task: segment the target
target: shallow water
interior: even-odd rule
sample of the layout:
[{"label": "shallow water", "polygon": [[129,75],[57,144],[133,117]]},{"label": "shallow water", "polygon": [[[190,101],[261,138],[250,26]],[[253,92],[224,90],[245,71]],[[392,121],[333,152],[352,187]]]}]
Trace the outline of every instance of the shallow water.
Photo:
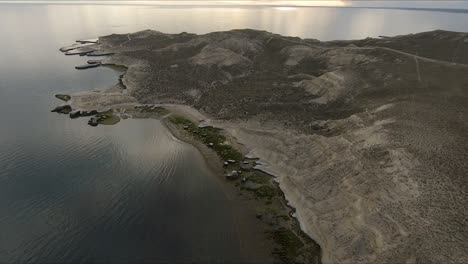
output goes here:
[{"label": "shallow water", "polygon": [[127,262],[156,261],[161,262],[241,260],[236,229],[229,203],[195,148],[173,138],[158,120],[125,120],[114,126],[89,127],[84,119],[72,120],[63,115],[50,113],[50,109],[61,103],[52,94],[105,88],[116,82],[118,73],[107,68],[78,71],[73,66],[83,64],[86,57],[66,56],[57,51],[59,47],[69,45],[76,39],[116,33],[122,33],[151,28],[166,32],[185,31],[199,33],[236,28],[247,28],[263,29],[281,34],[323,39],[345,39],[419,32],[424,30],[443,29],[463,31],[468,23],[468,15],[441,12],[320,8],[285,9],[252,7],[248,8],[198,8],[139,6],[81,5],[28,5],[0,4],[0,111],[2,118],[0,131],[0,262],[49,262],[114,261]]},{"label": "shallow water", "polygon": [[237,239],[231,219],[229,207],[223,193],[209,174],[202,158],[195,148],[174,139],[158,120],[128,120],[111,128],[103,126],[95,128],[72,123],[54,127],[63,135],[49,136],[40,133],[23,137],[18,136],[13,144],[2,144],[5,148],[0,159],[7,166],[2,168],[0,188],[1,262],[23,262],[28,261],[49,262],[108,261],[153,261],[164,262],[168,261],[238,259],[239,253],[236,247]]},{"label": "shallow water", "polygon": [[[150,261],[164,262],[242,260],[239,252],[238,239],[229,203],[214,177],[209,172],[201,155],[193,146],[176,140],[158,120],[126,120],[114,126],[89,127],[85,119],[70,120],[67,116],[51,113],[50,109],[61,102],[52,97],[53,93],[78,91],[107,87],[117,81],[118,73],[106,68],[78,72],[72,66],[84,63],[84,57],[65,56],[57,50],[60,45],[69,43],[80,35],[57,29],[39,18],[34,25],[1,32],[5,37],[0,45],[0,111],[2,115],[0,140],[0,262],[57,262],[106,261],[133,262]],[[16,9],[14,25],[21,24],[22,11],[42,16],[43,6],[27,6]],[[11,8],[0,8],[0,22],[5,26],[13,15]]]}]

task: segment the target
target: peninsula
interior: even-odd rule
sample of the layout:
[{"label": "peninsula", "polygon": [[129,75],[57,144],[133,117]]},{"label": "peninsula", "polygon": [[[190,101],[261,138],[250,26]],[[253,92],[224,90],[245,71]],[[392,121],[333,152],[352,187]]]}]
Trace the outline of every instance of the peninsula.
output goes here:
[{"label": "peninsula", "polygon": [[274,176],[289,205],[296,209],[295,215],[303,231],[321,246],[323,263],[468,263],[468,187],[468,34],[440,30],[408,35],[357,40],[321,42],[317,40],[283,36],[263,31],[244,29],[198,35],[189,33],[167,34],[151,30],[127,34],[105,36],[61,49],[65,54],[94,56],[87,66],[78,66],[82,69],[105,65],[124,66],[126,70],[117,85],[101,92],[84,92],[64,97],[69,103],[54,110],[75,116],[92,115],[94,119],[90,124],[97,125],[114,116],[122,117],[132,109],[151,104],[151,110],[162,107],[198,124],[222,129],[230,144],[248,158],[258,159],[254,168]]}]

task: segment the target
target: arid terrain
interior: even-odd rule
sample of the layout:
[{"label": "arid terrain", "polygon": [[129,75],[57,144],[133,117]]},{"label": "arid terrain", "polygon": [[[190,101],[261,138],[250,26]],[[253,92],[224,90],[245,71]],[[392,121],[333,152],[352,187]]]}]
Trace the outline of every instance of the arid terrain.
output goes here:
[{"label": "arid terrain", "polygon": [[133,103],[189,105],[188,112],[207,123],[223,129],[239,143],[248,156],[261,159],[256,168],[274,175],[301,224],[302,229],[321,246],[324,263],[468,263],[468,90],[468,33],[437,31],[394,37],[369,38],[362,40],[321,42],[317,40],[282,36],[263,31],[244,29],[198,35],[188,33],[170,34],[149,30],[128,34],[100,37],[97,44],[90,43],[80,48],[73,47],[67,52],[91,55],[114,54],[103,58],[102,64],[124,65],[128,68],[119,85],[103,92],[91,92],[72,95],[72,107],[95,111]]}]

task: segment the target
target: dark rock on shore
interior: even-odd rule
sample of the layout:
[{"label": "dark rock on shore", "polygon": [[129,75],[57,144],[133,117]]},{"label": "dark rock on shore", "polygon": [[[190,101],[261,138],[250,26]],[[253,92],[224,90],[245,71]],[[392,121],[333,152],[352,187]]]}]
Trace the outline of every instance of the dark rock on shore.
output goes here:
[{"label": "dark rock on shore", "polygon": [[[91,126],[96,126],[100,124],[101,124],[107,120],[108,120],[112,117],[110,115],[104,114],[100,114],[94,111],[88,112],[90,113],[95,113],[93,117],[88,121],[88,124]],[[117,122],[113,122],[113,123],[117,123],[118,121]]]},{"label": "dark rock on shore", "polygon": [[63,47],[59,49],[61,52],[65,52],[73,50],[78,48],[78,46],[71,46],[67,47]]},{"label": "dark rock on shore", "polygon": [[58,106],[54,108],[51,112],[55,112],[65,114],[69,114],[72,110],[72,109],[70,105],[61,105],[63,106]]},{"label": "dark rock on shore", "polygon": [[62,94],[56,94],[55,97],[63,101],[68,102],[71,98],[71,96],[70,95]]},{"label": "dark rock on shore", "polygon": [[253,166],[251,164],[247,163],[248,164],[243,163],[239,165],[241,166],[240,167],[242,170],[249,171],[251,170]]},{"label": "dark rock on shore", "polygon": [[90,64],[101,64],[101,60],[88,60],[87,63]]},{"label": "dark rock on shore", "polygon": [[84,116],[89,116],[96,115],[100,114],[97,112],[99,111],[93,110],[89,111],[81,111],[81,115]]},{"label": "dark rock on shore", "polygon": [[101,65],[98,63],[94,63],[92,64],[88,64],[77,66],[75,66],[75,69],[81,70],[91,68],[99,67]]},{"label": "dark rock on shore", "polygon": [[97,56],[108,56],[114,54],[113,52],[97,51],[92,51],[92,52],[85,54],[88,56],[92,56],[90,57]]},{"label": "dark rock on shore", "polygon": [[70,118],[76,118],[81,117],[94,116],[99,114],[98,111],[94,110],[88,111],[82,111],[78,110],[76,111],[70,112],[70,115],[69,113]]},{"label": "dark rock on shore", "polygon": [[94,49],[88,48],[84,47],[86,48],[79,48],[70,50],[65,52],[64,54],[67,55],[87,55],[95,51]]},{"label": "dark rock on shore", "polygon": [[98,117],[92,117],[88,122],[89,125],[92,126],[97,126],[99,122],[99,121]]},{"label": "dark rock on shore", "polygon": [[230,172],[225,175],[226,179],[230,180],[234,180],[238,178],[239,176],[239,175],[238,171],[234,171]]},{"label": "dark rock on shore", "polygon": [[69,113],[69,117],[73,119],[76,118],[80,117],[80,113],[81,115],[80,111],[73,111]]}]

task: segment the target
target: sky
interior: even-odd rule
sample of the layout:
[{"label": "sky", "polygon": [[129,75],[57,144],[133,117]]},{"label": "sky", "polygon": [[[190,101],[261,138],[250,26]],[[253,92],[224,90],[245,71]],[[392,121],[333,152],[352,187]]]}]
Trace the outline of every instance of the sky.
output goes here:
[{"label": "sky", "polygon": [[436,1],[410,0],[389,0],[385,1],[379,0],[171,0],[147,0],[143,1],[139,0],[126,0],[122,1],[110,0],[0,0],[0,3],[79,3],[127,4],[158,5],[241,5],[258,6],[262,5],[285,6],[322,6],[345,7],[372,7],[395,8],[419,8],[468,9],[468,1],[452,1],[448,0]]}]

